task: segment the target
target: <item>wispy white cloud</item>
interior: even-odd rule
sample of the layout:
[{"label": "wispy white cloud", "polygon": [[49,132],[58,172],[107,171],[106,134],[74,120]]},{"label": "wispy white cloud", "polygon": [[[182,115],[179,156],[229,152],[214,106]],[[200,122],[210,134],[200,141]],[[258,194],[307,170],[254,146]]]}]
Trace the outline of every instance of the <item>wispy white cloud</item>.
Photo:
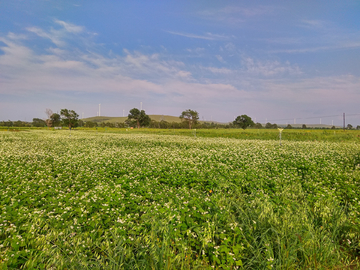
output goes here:
[{"label": "wispy white cloud", "polygon": [[185,50],[191,53],[195,53],[199,54],[204,52],[206,50],[204,48],[198,47],[194,49],[189,49],[189,48]]},{"label": "wispy white cloud", "polygon": [[38,27],[30,27],[26,28],[29,32],[33,33],[40,37],[46,38],[50,40],[57,46],[62,47],[67,45],[67,40],[73,39],[75,35],[76,38],[80,40],[82,39],[82,34],[86,34],[87,35],[87,39],[89,38],[89,34],[92,36],[96,35],[96,33],[84,33],[85,28],[74,24],[59,20],[54,19],[54,23],[58,26],[57,28],[53,28],[53,27],[48,30],[42,29]]},{"label": "wispy white cloud", "polygon": [[262,42],[262,40],[264,41],[271,44],[291,45],[296,44],[294,45],[300,44],[304,44],[309,41],[308,39],[301,37],[275,37],[271,38],[261,39]]},{"label": "wispy white cloud", "polygon": [[224,45],[226,46],[224,46],[227,51],[232,52],[236,50],[236,46],[232,43],[230,42],[226,44]]},{"label": "wispy white cloud", "polygon": [[358,48],[360,47],[360,41],[340,41],[339,44],[328,45],[324,46],[310,47],[306,47],[291,49],[281,49],[268,51],[271,53],[291,53],[289,54],[296,53],[310,53],[326,51],[335,50]]},{"label": "wispy white cloud", "polygon": [[67,43],[61,39],[61,34],[59,31],[55,31],[53,30],[50,32],[45,31],[37,27],[30,27],[26,29],[29,31],[39,36],[40,37],[46,38],[51,40],[55,45],[59,46],[63,46]]},{"label": "wispy white cloud", "polygon": [[216,58],[219,62],[224,63],[225,63],[225,61],[222,56],[218,55],[215,55]]},{"label": "wispy white cloud", "polygon": [[209,67],[200,67],[203,69],[211,72],[215,74],[232,74],[237,71],[235,71],[227,68],[223,68]]},{"label": "wispy white cloud", "polygon": [[220,35],[211,33],[209,32],[204,35],[200,35],[188,33],[184,33],[171,31],[164,31],[166,32],[174,35],[183,36],[188,38],[203,39],[208,40],[212,40],[227,39],[228,37],[224,35]]},{"label": "wispy white cloud", "polygon": [[288,62],[287,62],[283,64],[277,61],[261,61],[257,60],[257,61],[249,57],[245,57],[242,61],[246,71],[251,74],[260,75],[269,77],[270,76],[287,74],[292,75],[298,75],[303,73],[297,65],[292,65]]},{"label": "wispy white cloud", "polygon": [[302,20],[296,25],[304,28],[313,30],[313,32],[306,31],[303,36],[291,37],[281,37],[264,39],[267,43],[276,44],[287,45],[287,49],[284,45],[281,49],[268,50],[271,53],[307,53],[324,52],[334,50],[348,49],[360,47],[360,32],[357,30],[345,30],[335,25],[331,22],[320,20]]},{"label": "wispy white cloud", "polygon": [[[79,51],[75,52],[65,47],[59,48],[49,47],[44,55],[36,53],[20,41],[16,42],[12,41],[8,38],[0,38],[7,45],[0,48],[4,54],[0,55],[0,80],[1,88],[0,93],[29,94],[33,91],[48,93],[50,88],[54,91],[71,91],[100,93],[109,92],[121,92],[130,95],[151,94],[149,93],[168,94],[167,90],[164,85],[172,82],[173,86],[181,83],[191,85],[193,80],[191,72],[184,69],[184,63],[172,60],[165,60],[158,54],[145,55],[139,52],[132,52],[124,50],[126,56],[114,55],[110,57],[88,51]],[[39,37],[44,38],[50,38],[40,29],[36,29]]]},{"label": "wispy white cloud", "polygon": [[300,24],[301,27],[304,27],[314,29],[320,29],[325,27],[329,25],[324,21],[322,20],[302,20]]},{"label": "wispy white cloud", "polygon": [[84,29],[84,27],[75,25],[64,21],[58,20],[54,20],[54,22],[64,27],[65,30],[71,33],[79,33],[83,31]]},{"label": "wispy white cloud", "polygon": [[234,6],[230,5],[232,6],[227,6],[220,9],[209,9],[199,12],[199,16],[209,20],[213,20],[225,22],[232,24],[240,24],[250,18],[256,17],[260,17],[265,15],[274,13],[275,9],[273,6],[262,6],[248,7]]},{"label": "wispy white cloud", "polygon": [[21,40],[29,38],[26,35],[22,34],[16,34],[12,32],[9,32],[6,37],[11,40]]},{"label": "wispy white cloud", "polygon": [[275,7],[271,6],[261,6],[249,7],[231,6],[227,6],[217,11],[213,11],[209,13],[209,15],[222,14],[228,15],[231,14],[246,16],[246,17],[261,16],[265,14],[268,14],[273,13]]}]

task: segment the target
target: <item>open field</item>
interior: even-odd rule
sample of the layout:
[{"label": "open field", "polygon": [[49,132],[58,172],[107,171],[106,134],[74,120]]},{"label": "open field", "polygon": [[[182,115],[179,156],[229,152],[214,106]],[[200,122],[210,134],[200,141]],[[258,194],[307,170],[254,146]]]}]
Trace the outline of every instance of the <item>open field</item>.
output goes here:
[{"label": "open field", "polygon": [[[157,129],[143,128],[139,129],[99,127],[95,128],[82,128],[80,127],[75,129],[75,132],[80,131],[84,131],[102,133],[133,134],[171,135],[177,135],[190,137],[213,138],[231,138],[249,140],[279,140],[279,131],[276,129],[248,129],[244,130],[240,129],[198,129],[194,130],[184,129]],[[341,142],[360,142],[360,130],[346,130],[338,129],[334,130],[324,129],[283,129],[282,138],[287,141],[298,141]],[[0,131],[7,132],[8,131],[12,132],[36,130],[54,130],[47,128],[40,128],[32,127],[34,128],[22,127],[20,128],[16,127],[12,128],[4,127],[0,127]]]},{"label": "open field", "polygon": [[317,131],[289,130],[283,132],[283,145],[279,147],[277,130],[196,130],[196,138],[191,130],[135,130],[99,128],[91,130],[76,130],[71,132],[64,130],[32,130],[17,132],[0,132],[0,264],[3,269],[257,269],[358,269],[360,253],[360,148],[358,131]]},{"label": "open field", "polygon": [[[166,135],[176,135],[192,137],[211,138],[232,138],[250,140],[279,140],[279,133],[278,129],[248,129],[244,130],[240,129],[198,129],[194,130],[184,129],[150,129],[146,128],[136,129],[99,128],[91,130],[99,132],[105,132],[127,134],[129,133],[134,134],[143,134]],[[313,130],[285,129],[282,133],[282,139],[290,141],[319,141],[346,142],[344,141],[360,142],[360,130],[330,130],[322,129],[324,130],[317,129]],[[89,130],[88,128],[83,130]]]}]

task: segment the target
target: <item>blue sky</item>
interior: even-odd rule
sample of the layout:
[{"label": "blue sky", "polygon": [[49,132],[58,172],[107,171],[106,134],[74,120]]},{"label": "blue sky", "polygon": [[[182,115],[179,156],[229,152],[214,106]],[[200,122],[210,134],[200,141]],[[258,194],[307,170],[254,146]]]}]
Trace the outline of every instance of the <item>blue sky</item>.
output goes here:
[{"label": "blue sky", "polygon": [[360,1],[209,1],[65,1],[12,1],[0,1],[0,120],[31,120],[35,117],[46,118],[45,109],[49,108],[56,112],[63,108],[73,109],[85,117],[96,116],[101,102],[101,115],[120,116],[142,103],[143,109],[149,114],[180,115],[182,111],[190,108],[199,112],[201,120],[232,121],[235,115],[247,114],[258,122],[297,123],[318,123],[342,125],[342,112],[349,114],[347,121],[354,125],[360,125]]}]

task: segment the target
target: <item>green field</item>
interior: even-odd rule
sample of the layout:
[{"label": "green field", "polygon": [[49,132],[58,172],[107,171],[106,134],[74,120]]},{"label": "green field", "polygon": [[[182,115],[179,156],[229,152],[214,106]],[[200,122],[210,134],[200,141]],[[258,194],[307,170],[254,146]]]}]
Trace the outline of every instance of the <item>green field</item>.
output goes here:
[{"label": "green field", "polygon": [[360,151],[358,131],[288,130],[283,132],[283,145],[279,146],[278,130],[196,130],[167,130],[98,128],[72,131],[70,135],[68,130],[26,130],[18,132],[1,131],[0,139],[0,269],[358,269],[360,252]]},{"label": "green field", "polygon": [[[77,129],[102,133],[137,134],[169,135],[177,135],[190,137],[211,138],[232,138],[250,140],[279,140],[279,129],[248,129],[244,130],[240,129],[195,129],[191,130],[187,129],[154,129],[144,128],[138,129],[122,128],[124,129],[116,128],[99,128],[79,128]],[[289,141],[316,141],[323,142],[327,141],[336,142],[360,142],[360,130],[340,130],[318,129],[284,129],[282,133],[282,139]]]}]

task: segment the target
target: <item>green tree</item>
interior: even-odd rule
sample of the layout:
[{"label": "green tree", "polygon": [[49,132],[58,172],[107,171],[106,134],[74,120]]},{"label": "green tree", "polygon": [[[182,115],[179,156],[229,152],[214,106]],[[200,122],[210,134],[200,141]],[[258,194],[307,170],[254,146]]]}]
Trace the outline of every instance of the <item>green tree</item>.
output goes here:
[{"label": "green tree", "polygon": [[182,120],[180,121],[184,121],[188,123],[189,128],[190,130],[192,126],[196,124],[199,118],[198,112],[190,109],[187,110],[182,112],[180,116],[178,117]]},{"label": "green tree", "polygon": [[46,126],[46,122],[44,120],[37,118],[33,118],[32,125],[36,127],[42,127]]},{"label": "green tree", "polygon": [[150,117],[146,114],[144,110],[141,110],[141,111],[136,108],[134,108],[129,111],[128,118],[126,121],[130,126],[133,121],[137,122],[136,123],[137,128],[139,128],[142,126],[147,126],[149,125],[151,121]]},{"label": "green tree", "polygon": [[353,130],[353,126],[350,124],[348,124],[347,127],[347,129],[351,130],[352,128]]},{"label": "green tree", "polygon": [[274,129],[278,128],[277,124],[273,123],[275,124],[271,124],[269,121],[267,124],[266,122],[265,128],[270,129]]},{"label": "green tree", "polygon": [[13,126],[16,127],[21,127],[26,126],[23,124],[25,123],[19,120],[14,122],[13,121]]},{"label": "green tree", "polygon": [[85,125],[83,126],[91,128],[96,127],[97,127],[97,123],[94,121],[89,121],[85,122]]},{"label": "green tree", "polygon": [[245,129],[250,126],[253,126],[254,124],[254,123],[250,117],[246,115],[242,115],[237,117],[236,118],[233,122],[233,125],[236,127],[240,128]]},{"label": "green tree", "polygon": [[63,109],[61,109],[60,114],[62,120],[64,124],[64,125],[68,126],[71,131],[71,128],[76,127],[78,123],[78,119],[79,115],[73,110]]},{"label": "green tree", "polygon": [[286,127],[286,129],[292,129],[292,127],[289,123]]},{"label": "green tree", "polygon": [[125,128],[125,123],[121,122],[117,122],[116,124],[115,122],[115,127],[120,128]]},{"label": "green tree", "polygon": [[54,127],[59,126],[60,124],[61,118],[59,114],[58,113],[54,113],[50,116],[51,126]]},{"label": "green tree", "polygon": [[302,129],[306,129],[307,127],[304,123],[302,126]]},{"label": "green tree", "polygon": [[263,128],[263,125],[261,123],[257,122],[258,123],[254,124],[254,128],[259,129]]},{"label": "green tree", "polygon": [[84,125],[84,121],[80,119],[78,122],[78,126],[83,127]]}]

